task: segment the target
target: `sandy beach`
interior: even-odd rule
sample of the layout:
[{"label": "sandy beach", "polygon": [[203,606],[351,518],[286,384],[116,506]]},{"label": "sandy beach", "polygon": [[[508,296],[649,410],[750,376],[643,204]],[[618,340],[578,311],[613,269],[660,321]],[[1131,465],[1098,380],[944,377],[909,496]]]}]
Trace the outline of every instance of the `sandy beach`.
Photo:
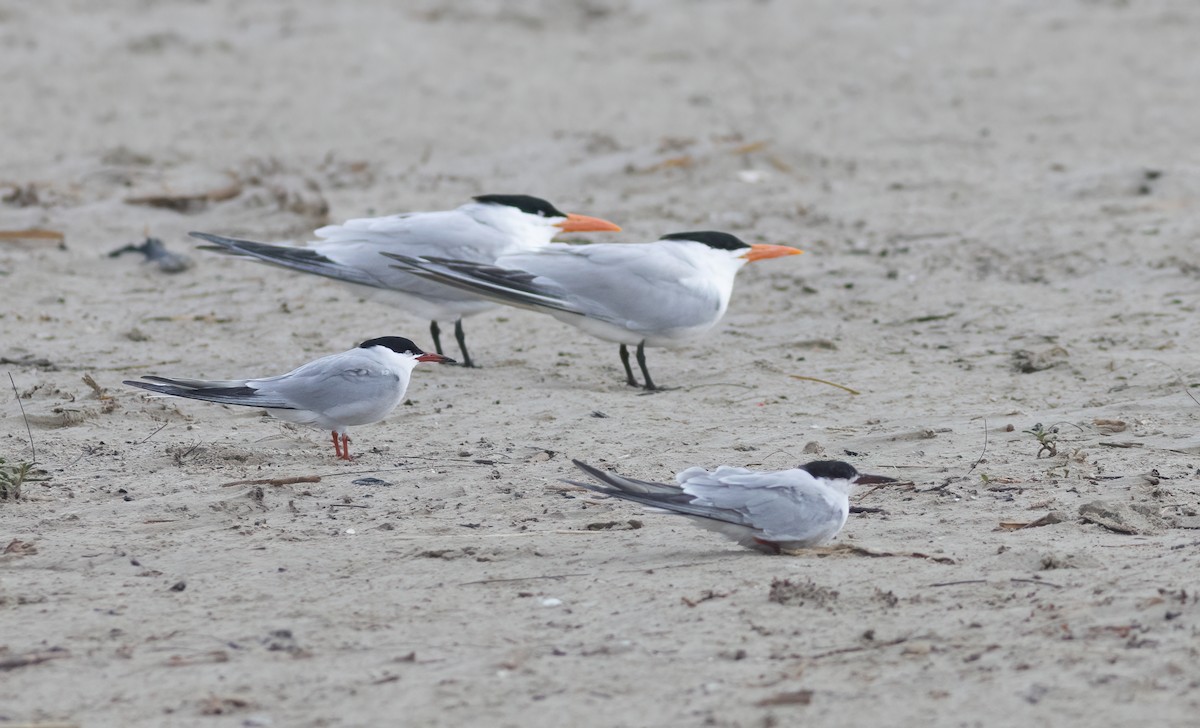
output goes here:
[{"label": "sandy beach", "polygon": [[[88,726],[996,726],[1194,726],[1200,706],[1197,653],[1200,535],[1200,133],[1200,8],[1186,2],[936,3],[543,0],[327,4],[215,0],[0,2],[0,111],[6,143],[0,163],[0,467],[34,463],[18,493],[0,502],[0,728]],[[742,269],[727,316],[707,338],[680,349],[649,351],[651,372],[672,390],[647,396],[626,386],[615,347],[534,312],[500,308],[465,322],[477,368],[422,366],[393,417],[353,430],[354,462],[334,460],[327,432],[288,425],[252,409],[157,397],[120,383],[147,374],[217,378],[276,374],[376,336],[405,336],[429,348],[428,322],[331,282],[196,250],[193,229],[263,241],[306,240],[314,227],[351,218],[454,207],[484,193],[527,193],[621,224],[623,233],[567,239],[640,243],[670,232],[713,229],[806,252]],[[836,549],[766,557],[675,518],[572,488],[573,459],[660,482],[691,465],[785,469],[812,459],[840,459],[902,482],[858,491]],[[112,251],[150,236],[193,263],[177,274]]]}]

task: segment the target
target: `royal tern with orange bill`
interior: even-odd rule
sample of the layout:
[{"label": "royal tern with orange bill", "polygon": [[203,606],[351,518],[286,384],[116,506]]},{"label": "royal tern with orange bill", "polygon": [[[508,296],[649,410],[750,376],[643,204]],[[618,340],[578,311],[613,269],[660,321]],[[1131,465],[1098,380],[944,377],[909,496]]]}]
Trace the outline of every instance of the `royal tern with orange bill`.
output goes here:
[{"label": "royal tern with orange bill", "polygon": [[481,195],[454,210],[410,213],[349,220],[341,224],[322,227],[313,233],[320,239],[303,247],[247,241],[195,231],[189,234],[212,244],[203,248],[254,259],[258,261],[351,284],[364,296],[383,300],[429,321],[436,352],[443,353],[438,320],[453,320],[464,366],[475,366],[466,348],[462,318],[493,308],[490,302],[394,269],[379,257],[380,251],[416,256],[438,256],[489,264],[504,254],[540,248],[561,233],[621,230],[617,225],[602,219],[562,212],[545,200],[529,195]]},{"label": "royal tern with orange bill", "polygon": [[678,347],[710,330],[723,316],[728,306],[736,274],[746,262],[799,254],[800,249],[779,245],[749,244],[726,232],[703,231],[669,234],[654,242],[637,244],[548,245],[537,249],[503,255],[492,264],[458,260],[445,256],[415,256],[384,252],[402,270],[448,286],[453,286],[496,302],[544,313],[601,339],[617,343],[629,386],[639,386],[630,366],[627,346],[634,346],[646,390],[657,390],[646,365],[644,347]]}]

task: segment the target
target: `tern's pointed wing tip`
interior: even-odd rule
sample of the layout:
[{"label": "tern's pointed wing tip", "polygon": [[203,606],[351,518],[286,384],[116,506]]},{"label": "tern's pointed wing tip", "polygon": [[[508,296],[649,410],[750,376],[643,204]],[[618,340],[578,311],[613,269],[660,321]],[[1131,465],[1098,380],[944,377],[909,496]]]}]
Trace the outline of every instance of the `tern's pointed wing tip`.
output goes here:
[{"label": "tern's pointed wing tip", "polygon": [[618,493],[591,483],[587,483],[566,478],[558,478],[559,482],[565,483],[581,489],[585,489],[597,493],[610,496],[618,496]]},{"label": "tern's pointed wing tip", "polygon": [[572,458],[571,461],[578,469],[604,482],[608,482],[604,472],[595,467],[588,464],[578,459]]},{"label": "tern's pointed wing tip", "polygon": [[232,239],[222,236],[199,231],[188,231],[188,236],[198,239],[214,243],[223,243],[232,241]]},{"label": "tern's pointed wing tip", "polygon": [[[153,382],[154,381],[130,380],[123,380],[121,384],[145,391],[151,392],[162,395],[174,395],[174,392],[169,391],[172,385]],[[154,379],[151,377],[147,376],[142,379]]]},{"label": "tern's pointed wing tip", "polygon": [[237,249],[239,245],[247,244],[253,244],[252,241],[248,241],[199,231],[191,231],[187,234],[193,238],[211,243],[213,245],[202,245],[198,246],[199,249],[217,252],[228,253],[233,252]]}]

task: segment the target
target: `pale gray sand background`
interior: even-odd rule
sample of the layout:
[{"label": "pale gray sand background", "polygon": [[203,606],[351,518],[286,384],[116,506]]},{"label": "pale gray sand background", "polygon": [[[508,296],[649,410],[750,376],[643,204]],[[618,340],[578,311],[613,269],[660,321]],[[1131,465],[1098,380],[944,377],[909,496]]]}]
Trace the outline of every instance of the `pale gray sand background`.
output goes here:
[{"label": "pale gray sand background", "polygon": [[[1196,715],[1197,543],[1198,477],[1197,360],[1200,10],[1186,2],[869,3],[547,2],[496,3],[5,2],[0,7],[1,229],[40,227],[66,232],[68,250],[0,244],[0,353],[23,395],[46,480],[25,485],[23,501],[0,504],[0,547],[15,539],[37,550],[0,555],[0,662],[44,651],[55,659],[0,672],[0,724],[251,726],[470,725],[1189,725]],[[528,192],[624,224],[621,242],[705,227],[805,248],[807,255],[747,267],[721,329],[694,347],[650,354],[653,374],[677,391],[645,397],[623,387],[615,348],[536,315],[506,311],[468,321],[480,370],[423,367],[396,417],[354,432],[355,464],[332,461],[326,435],[204,403],[152,401],[118,383],[145,373],[215,376],[274,373],[373,336],[398,333],[428,344],[427,323],[367,302],[335,285],[190,250],[189,229],[283,240],[331,219],[453,206],[482,192]],[[814,456],[807,450],[913,480],[915,487],[871,492],[838,540],[899,556],[760,557],[671,519],[561,491],[572,457],[656,479],[692,464],[783,468]],[[198,264],[177,277],[105,253],[151,232]],[[1137,503],[1168,519],[1126,536],[1077,519],[1080,505]],[[236,180],[240,195],[186,214],[124,203],[127,197],[227,189]],[[0,407],[0,457],[30,459],[24,425],[11,393]],[[276,487],[220,487],[235,479],[316,474],[321,483]],[[1058,456],[1040,458],[1028,427],[1061,423]],[[1019,349],[1060,361],[1052,369],[1020,374],[1012,363]],[[1039,529],[997,530],[1053,511],[1066,520]],[[788,375],[819,376],[863,392],[858,396]],[[642,529],[573,532],[635,518]],[[80,378],[89,372],[113,399],[98,400]]]}]

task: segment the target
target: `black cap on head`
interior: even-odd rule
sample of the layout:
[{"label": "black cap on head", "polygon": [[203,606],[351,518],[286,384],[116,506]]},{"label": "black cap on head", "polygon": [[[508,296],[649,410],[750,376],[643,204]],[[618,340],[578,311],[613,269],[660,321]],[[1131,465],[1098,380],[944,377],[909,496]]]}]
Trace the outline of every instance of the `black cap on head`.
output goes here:
[{"label": "black cap on head", "polygon": [[567,214],[557,209],[549,202],[543,199],[527,195],[488,194],[473,197],[476,202],[503,205],[513,207],[525,213],[545,217],[557,217],[566,218]]},{"label": "black cap on head", "polygon": [[661,236],[660,240],[682,240],[699,242],[715,249],[732,251],[750,248],[751,246],[733,235],[726,233],[714,231],[698,231],[694,232],[675,233]]},{"label": "black cap on head", "polygon": [[813,461],[798,467],[816,478],[841,479],[851,480],[860,474],[851,464],[841,461],[825,460],[827,461]]},{"label": "black cap on head", "polygon": [[367,340],[360,344],[358,348],[370,348],[376,346],[382,346],[390,349],[399,354],[405,354],[420,355],[425,353],[410,340],[402,337],[388,336]]}]

